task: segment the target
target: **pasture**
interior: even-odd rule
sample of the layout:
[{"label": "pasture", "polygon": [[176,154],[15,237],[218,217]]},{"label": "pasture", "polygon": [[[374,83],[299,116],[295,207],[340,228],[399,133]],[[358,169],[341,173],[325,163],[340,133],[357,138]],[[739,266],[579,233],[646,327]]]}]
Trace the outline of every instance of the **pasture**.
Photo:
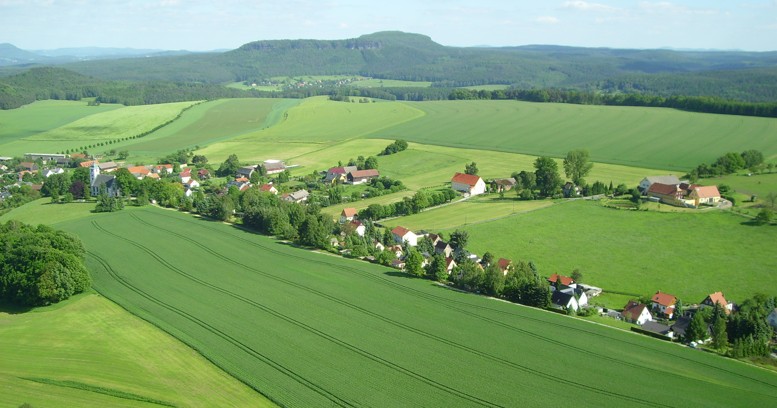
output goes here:
[{"label": "pasture", "polygon": [[17,407],[27,402],[35,407],[56,406],[100,407],[174,406],[219,406],[228,401],[235,406],[274,406],[266,398],[222,371],[184,344],[150,324],[132,315],[117,305],[97,294],[87,292],[59,304],[22,313],[0,309],[0,398],[0,406]]},{"label": "pasture", "polygon": [[[743,405],[766,406],[777,404],[777,377],[773,373],[691,349],[550,313],[449,290],[425,280],[411,279],[386,268],[299,249],[220,223],[202,220],[178,213],[150,207],[135,211],[114,213],[64,223],[60,226],[79,235],[86,244],[95,288],[127,309],[180,338],[221,367],[283,405],[304,406],[471,406],[562,405],[574,394],[577,406]],[[558,375],[570,367],[582,367],[585,375]],[[567,392],[548,392],[563,387]]]},{"label": "pasture", "polygon": [[[777,287],[767,285],[777,267],[777,260],[774,256],[774,247],[777,242],[777,227],[754,227],[743,223],[746,219],[727,212],[684,213],[618,210],[605,208],[594,202],[575,201],[563,203],[529,213],[519,214],[496,221],[464,227],[470,234],[469,249],[479,254],[489,251],[498,256],[514,259],[534,260],[543,276],[556,273],[569,275],[576,267],[580,269],[586,282],[608,290],[638,295],[652,294],[659,290],[677,295],[686,303],[700,302],[707,294],[722,290],[728,299],[739,302],[759,292],[777,296]],[[607,304],[611,307],[622,307],[624,304]]]},{"label": "pasture", "polygon": [[387,139],[403,138],[409,141],[467,149],[479,149],[559,157],[576,148],[587,148],[593,161],[641,167],[662,168],[685,171],[703,162],[710,162],[728,151],[739,152],[748,149],[762,150],[767,157],[777,156],[777,119],[693,113],[669,109],[631,107],[593,106],[512,101],[433,101],[402,103],[425,113],[414,120],[370,133],[369,137]]}]

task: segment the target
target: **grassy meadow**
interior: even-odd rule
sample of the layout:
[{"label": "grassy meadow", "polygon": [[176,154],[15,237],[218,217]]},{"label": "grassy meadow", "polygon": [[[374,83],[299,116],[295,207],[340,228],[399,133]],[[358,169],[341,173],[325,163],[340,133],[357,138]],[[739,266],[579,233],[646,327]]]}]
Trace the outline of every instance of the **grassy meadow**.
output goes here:
[{"label": "grassy meadow", "polygon": [[0,391],[0,406],[16,407],[28,403],[35,407],[58,406],[101,407],[173,406],[223,406],[227,400],[232,406],[275,406],[263,396],[216,367],[190,348],[148,323],[132,315],[114,303],[97,294],[87,292],[56,305],[21,313],[16,310],[0,309]]},{"label": "grassy meadow", "polygon": [[[448,290],[425,280],[411,279],[383,267],[302,250],[224,224],[197,219],[184,214],[148,207],[138,211],[114,213],[60,224],[82,237],[89,251],[88,262],[96,290],[186,342],[221,367],[283,405],[304,406],[396,405],[409,406],[472,406],[559,405],[569,400],[569,393],[547,392],[560,386],[575,394],[577,403],[584,406],[735,405],[769,406],[777,403],[777,377],[773,373],[698,351],[551,313]],[[570,367],[584,367],[585,375],[558,375]]]},{"label": "grassy meadow", "polygon": [[[777,227],[754,227],[746,224],[747,219],[727,212],[681,213],[618,210],[602,207],[596,202],[576,201],[563,203],[528,213],[519,214],[495,221],[464,227],[470,234],[470,250],[480,254],[488,250],[498,256],[514,259],[534,260],[544,276],[554,273],[569,274],[577,267],[581,270],[585,281],[608,290],[638,295],[649,295],[659,290],[677,295],[687,303],[700,302],[708,294],[721,290],[732,301],[739,302],[759,292],[777,296],[777,287],[766,285],[777,268],[774,247],[777,242]],[[609,304],[610,307],[622,307],[622,304]]]}]

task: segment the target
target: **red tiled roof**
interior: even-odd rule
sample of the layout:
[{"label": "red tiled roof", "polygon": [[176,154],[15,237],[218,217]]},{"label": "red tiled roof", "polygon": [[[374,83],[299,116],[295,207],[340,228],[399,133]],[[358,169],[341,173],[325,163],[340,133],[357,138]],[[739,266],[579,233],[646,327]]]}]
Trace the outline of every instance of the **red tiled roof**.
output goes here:
[{"label": "red tiled roof", "polygon": [[412,232],[411,231],[401,226],[398,226],[391,230],[392,234],[393,234],[399,237],[404,237],[408,232]]},{"label": "red tiled roof", "polygon": [[344,168],[345,167],[333,167],[328,170],[328,173],[337,174],[345,174],[346,172]]},{"label": "red tiled roof", "polygon": [[[503,271],[507,270],[509,267],[512,261],[508,259],[502,258],[500,258],[497,263],[498,267]],[[563,284],[563,279],[562,282]]]},{"label": "red tiled roof", "polygon": [[200,176],[207,175],[209,174],[209,170],[207,169],[199,169],[197,174]]},{"label": "red tiled roof", "polygon": [[344,208],[342,211],[341,215],[347,217],[352,217],[356,215],[357,214],[357,210],[354,208]]},{"label": "red tiled roof", "polygon": [[724,296],[722,292],[719,291],[709,295],[708,298],[712,304],[719,303],[721,307],[726,308],[728,304],[728,303]]},{"label": "red tiled roof", "polygon": [[133,166],[135,167],[130,167],[126,169],[131,173],[148,174],[150,173],[150,171],[147,167],[143,166]]},{"label": "red tiled roof", "polygon": [[90,161],[86,161],[79,163],[79,166],[82,167],[91,167],[94,163],[98,162],[96,160],[92,160]]},{"label": "red tiled roof", "polygon": [[378,170],[374,169],[368,169],[366,170],[358,170],[350,173],[353,178],[375,177],[379,177],[379,173]]},{"label": "red tiled roof", "polygon": [[245,183],[249,182],[249,179],[243,176],[242,176],[238,178],[235,178],[235,182],[241,183]]},{"label": "red tiled roof", "polygon": [[[652,298],[653,302],[666,307],[670,307],[675,305],[677,298],[673,295],[669,294],[658,291]],[[667,309],[667,314],[671,313]]]},{"label": "red tiled roof", "polygon": [[363,223],[358,220],[355,220],[351,221],[351,224],[355,226],[353,227],[358,227],[362,225],[362,224]]},{"label": "red tiled roof", "polygon": [[450,182],[453,182],[462,184],[466,184],[470,186],[475,186],[480,179],[480,176],[472,175],[464,173],[456,173]]},{"label": "red tiled roof", "polygon": [[265,184],[260,187],[260,190],[266,192],[270,191],[275,187],[271,184]]},{"label": "red tiled roof", "polygon": [[632,300],[631,299],[625,307],[621,314],[626,318],[630,320],[636,321],[642,313],[647,306],[636,301]]},{"label": "red tiled roof", "polygon": [[648,193],[653,193],[665,195],[676,195],[678,188],[676,185],[672,185],[659,183],[654,183],[649,186]]},{"label": "red tiled roof", "polygon": [[694,188],[699,198],[708,198],[721,197],[717,186],[697,186]]},{"label": "red tiled roof", "polygon": [[191,170],[192,169],[188,168],[182,171],[181,171],[179,175],[182,177],[191,177]]},{"label": "red tiled roof", "polygon": [[565,276],[554,273],[548,279],[551,283],[555,283],[560,278],[562,286],[563,285],[568,286],[575,282],[573,278]]}]

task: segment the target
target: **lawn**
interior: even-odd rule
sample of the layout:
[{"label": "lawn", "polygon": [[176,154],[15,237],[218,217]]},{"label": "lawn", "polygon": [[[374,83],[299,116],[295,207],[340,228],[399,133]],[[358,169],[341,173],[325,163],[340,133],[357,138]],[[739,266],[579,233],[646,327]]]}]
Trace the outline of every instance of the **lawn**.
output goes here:
[{"label": "lawn", "polygon": [[[777,296],[777,287],[767,285],[777,267],[777,258],[773,256],[777,237],[777,227],[755,227],[743,224],[744,218],[727,212],[711,211],[696,214],[618,210],[605,208],[594,202],[577,201],[564,203],[528,213],[520,214],[496,221],[465,227],[470,235],[469,248],[476,253],[492,252],[496,256],[535,261],[544,276],[554,273],[569,274],[576,268],[580,269],[587,283],[613,291],[637,295],[649,295],[659,290],[677,295],[687,303],[701,302],[710,292],[723,291],[727,298],[739,302],[760,291]],[[622,304],[607,304],[611,307],[622,307]]]},{"label": "lawn", "polygon": [[50,198],[42,198],[26,204],[0,216],[0,223],[4,223],[10,220],[15,220],[34,225],[41,224],[50,225],[61,222],[87,217],[91,215],[96,205],[94,201],[81,203],[75,202],[66,205],[62,204],[52,204]]},{"label": "lawn", "polygon": [[[767,406],[777,404],[777,374],[712,355],[551,313],[448,290],[425,280],[412,279],[382,267],[303,250],[220,223],[200,220],[184,214],[148,207],[138,211],[113,213],[66,223],[62,226],[82,237],[89,251],[88,263],[97,290],[194,347],[209,359],[284,406],[473,406],[560,405],[569,401],[571,391],[578,406],[740,405]],[[558,375],[571,367],[584,367],[585,375]],[[547,392],[562,387],[569,392]]]},{"label": "lawn", "polygon": [[27,402],[35,407],[56,406],[99,407],[176,406],[186,407],[203,406],[223,406],[227,400],[232,406],[274,406],[266,398],[216,367],[193,350],[169,335],[129,313],[114,303],[95,293],[81,294],[60,304],[22,313],[0,309],[0,387],[0,406],[17,407]]},{"label": "lawn", "polygon": [[[87,101],[66,101],[44,100],[10,110],[0,110],[0,145],[23,138],[46,132],[82,118],[92,115],[117,109],[123,106],[114,104],[102,104],[98,106],[88,106]],[[0,147],[0,151],[6,150]]]},{"label": "lawn", "polygon": [[426,113],[403,124],[372,132],[369,137],[388,139],[402,138],[420,143],[442,145],[467,149],[482,149],[538,155],[562,157],[571,149],[584,148],[589,150],[593,161],[652,168],[663,168],[685,171],[703,162],[709,162],[729,151],[739,152],[748,149],[762,150],[767,157],[777,155],[777,143],[769,136],[777,133],[777,119],[694,113],[658,108],[596,106],[507,101],[434,101],[430,102],[404,102],[408,106]]}]

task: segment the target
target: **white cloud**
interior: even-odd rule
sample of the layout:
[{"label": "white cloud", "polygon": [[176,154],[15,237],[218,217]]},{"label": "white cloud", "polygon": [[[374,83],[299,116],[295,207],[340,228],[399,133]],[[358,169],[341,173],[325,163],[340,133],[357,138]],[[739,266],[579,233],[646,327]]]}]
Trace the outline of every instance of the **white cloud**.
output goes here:
[{"label": "white cloud", "polygon": [[675,4],[667,1],[652,2],[646,1],[639,2],[639,7],[642,11],[654,13],[683,14],[708,15],[718,14],[720,11],[713,9],[702,9],[692,8],[682,5]]},{"label": "white cloud", "polygon": [[543,24],[557,24],[561,21],[559,19],[553,16],[540,16],[535,19],[535,22]]},{"label": "white cloud", "polygon": [[588,2],[580,0],[574,1],[567,1],[563,4],[563,8],[567,8],[582,11],[586,11],[611,12],[619,10],[614,7],[599,3]]}]

